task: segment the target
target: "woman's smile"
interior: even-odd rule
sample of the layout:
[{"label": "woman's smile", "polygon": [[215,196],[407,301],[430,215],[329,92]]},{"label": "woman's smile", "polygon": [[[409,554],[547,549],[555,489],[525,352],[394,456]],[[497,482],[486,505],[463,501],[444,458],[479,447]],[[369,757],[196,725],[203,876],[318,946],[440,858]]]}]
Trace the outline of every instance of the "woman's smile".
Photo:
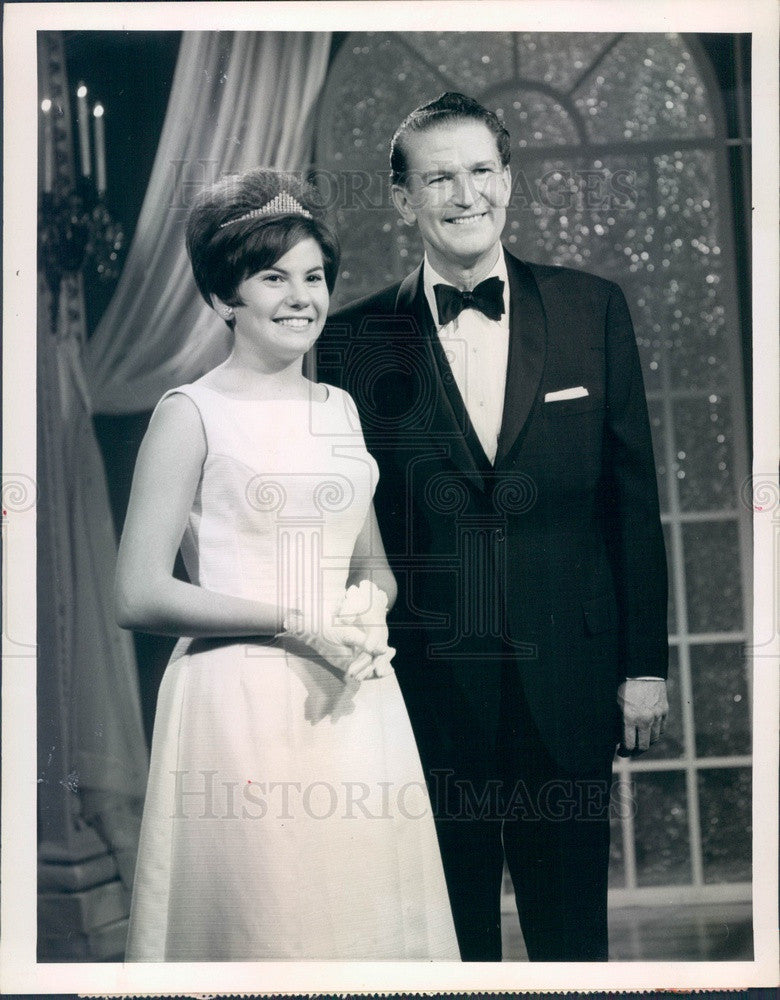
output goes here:
[{"label": "woman's smile", "polygon": [[304,329],[314,322],[314,318],[312,317],[284,316],[286,317],[279,317],[274,320],[277,324],[288,326],[295,329]]},{"label": "woman's smile", "polygon": [[296,244],[272,265],[246,278],[238,287],[237,294],[242,304],[235,306],[235,353],[246,364],[268,364],[274,368],[295,363],[309,350],[321,332],[328,312],[329,295],[324,272],[322,249],[313,238],[306,238]]}]

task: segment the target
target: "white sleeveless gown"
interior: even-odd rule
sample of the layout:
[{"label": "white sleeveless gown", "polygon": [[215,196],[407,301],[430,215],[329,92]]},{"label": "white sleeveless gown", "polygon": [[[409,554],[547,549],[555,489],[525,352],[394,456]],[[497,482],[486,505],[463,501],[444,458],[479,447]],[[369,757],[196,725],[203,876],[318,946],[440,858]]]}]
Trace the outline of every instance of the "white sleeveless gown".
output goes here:
[{"label": "white sleeveless gown", "polygon": [[[395,675],[356,684],[303,648],[271,641],[180,639],[160,686],[126,953],[127,961],[200,961],[306,959],[458,960],[459,956],[429,803],[414,738]],[[327,402],[231,400],[197,382],[172,391],[185,393],[199,409],[207,442],[207,457],[181,548],[191,580],[206,589],[269,602],[326,601],[345,587],[351,553],[375,489],[378,467],[365,448],[352,399],[329,385]]]}]

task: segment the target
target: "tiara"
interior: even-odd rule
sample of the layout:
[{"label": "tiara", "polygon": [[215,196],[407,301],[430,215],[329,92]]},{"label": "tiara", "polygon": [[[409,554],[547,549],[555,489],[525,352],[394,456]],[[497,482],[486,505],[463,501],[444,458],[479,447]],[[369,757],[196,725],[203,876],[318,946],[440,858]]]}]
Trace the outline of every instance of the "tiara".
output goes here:
[{"label": "tiara", "polygon": [[252,210],[238,217],[220,225],[220,229],[236,223],[259,217],[278,215],[301,215],[307,218],[312,219],[311,213],[302,206],[296,198],[286,191],[281,191],[263,206]]}]

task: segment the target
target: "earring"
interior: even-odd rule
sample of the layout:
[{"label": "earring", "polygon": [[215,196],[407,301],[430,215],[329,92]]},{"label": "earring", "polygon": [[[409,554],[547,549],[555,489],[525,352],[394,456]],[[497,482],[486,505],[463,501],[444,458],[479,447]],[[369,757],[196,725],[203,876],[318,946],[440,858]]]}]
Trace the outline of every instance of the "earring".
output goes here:
[{"label": "earring", "polygon": [[229,322],[235,318],[235,311],[231,306],[227,306],[219,312],[224,321]]}]

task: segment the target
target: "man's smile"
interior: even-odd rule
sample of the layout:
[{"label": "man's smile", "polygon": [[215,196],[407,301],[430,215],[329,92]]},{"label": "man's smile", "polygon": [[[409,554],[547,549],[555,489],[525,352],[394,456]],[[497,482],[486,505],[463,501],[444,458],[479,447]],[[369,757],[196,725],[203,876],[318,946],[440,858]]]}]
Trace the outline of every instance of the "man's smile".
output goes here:
[{"label": "man's smile", "polygon": [[488,212],[484,211],[485,212],[474,213],[455,217],[445,220],[446,223],[457,225],[472,225],[487,216]]}]

